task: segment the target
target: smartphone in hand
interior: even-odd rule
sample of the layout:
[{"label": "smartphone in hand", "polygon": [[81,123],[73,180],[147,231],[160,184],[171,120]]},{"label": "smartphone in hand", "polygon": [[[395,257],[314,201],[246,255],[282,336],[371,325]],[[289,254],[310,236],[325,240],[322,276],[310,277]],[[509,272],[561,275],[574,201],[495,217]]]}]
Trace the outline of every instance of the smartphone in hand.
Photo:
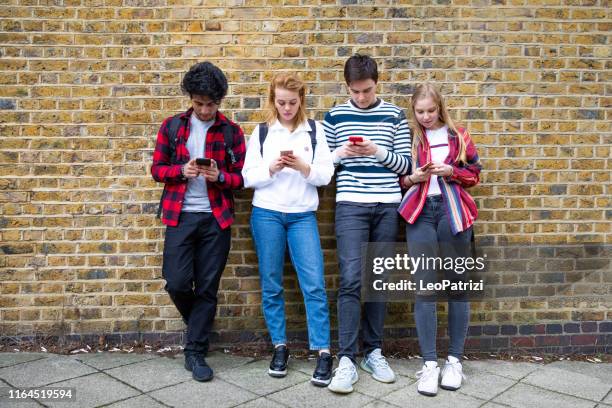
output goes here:
[{"label": "smartphone in hand", "polygon": [[354,144],[363,142],[364,141],[363,137],[359,136],[349,136],[349,141]]},{"label": "smartphone in hand", "polygon": [[433,166],[433,162],[429,162],[427,163],[423,166],[421,168],[422,171],[426,171],[427,170],[431,167]]},{"label": "smartphone in hand", "polygon": [[280,152],[280,156],[282,157],[286,156],[290,156],[293,155],[293,150],[284,150]]},{"label": "smartphone in hand", "polygon": [[210,158],[196,158],[196,165],[201,166],[205,166],[210,167],[212,163]]}]

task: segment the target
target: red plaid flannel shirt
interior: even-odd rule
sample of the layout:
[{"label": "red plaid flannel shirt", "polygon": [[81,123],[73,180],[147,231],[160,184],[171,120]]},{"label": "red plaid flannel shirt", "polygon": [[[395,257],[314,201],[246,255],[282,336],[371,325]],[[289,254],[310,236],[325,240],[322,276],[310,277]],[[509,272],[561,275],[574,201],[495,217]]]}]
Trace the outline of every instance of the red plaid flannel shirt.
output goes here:
[{"label": "red plaid flannel shirt", "polygon": [[[234,204],[232,190],[243,188],[243,178],[241,174],[246,150],[244,134],[241,128],[217,111],[216,120],[207,133],[205,145],[205,157],[214,159],[225,178],[225,183],[213,182],[207,182],[208,194],[212,212],[222,229],[228,228],[234,220]],[[154,180],[165,184],[162,203],[162,222],[169,226],[177,226],[187,186],[187,180],[181,175],[181,166],[191,160],[186,145],[190,130],[190,118],[193,108],[181,114],[181,119],[185,121],[178,131],[176,143],[176,156],[174,163],[170,163],[171,153],[169,144],[168,129],[171,117],[164,120],[158,132],[151,170]],[[234,128],[232,149],[237,163],[232,164],[230,158],[226,156],[224,137],[221,130],[221,126],[230,126]]]}]

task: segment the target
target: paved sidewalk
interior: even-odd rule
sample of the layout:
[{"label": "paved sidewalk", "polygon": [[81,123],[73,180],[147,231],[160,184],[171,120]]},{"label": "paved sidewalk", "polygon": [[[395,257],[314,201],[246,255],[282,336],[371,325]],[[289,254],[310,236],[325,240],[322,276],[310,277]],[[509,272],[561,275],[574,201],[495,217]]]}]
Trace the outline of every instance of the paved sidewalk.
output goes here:
[{"label": "paved sidewalk", "polygon": [[[215,378],[210,383],[199,383],[191,379],[191,374],[184,369],[182,354],[173,359],[152,354],[133,354],[104,352],[66,356],[42,353],[0,353],[0,407],[101,407],[151,408],[172,406],[181,407],[260,407],[265,408],[288,407],[368,407],[372,408],[415,407],[516,407],[553,408],[612,407],[612,364],[594,364],[585,362],[559,361],[547,365],[533,363],[492,360],[466,361],[463,368],[468,379],[458,392],[450,392],[441,389],[436,397],[423,397],[416,392],[415,375],[421,364],[418,360],[389,359],[390,364],[398,375],[398,380],[393,384],[383,384],[375,381],[365,372],[360,370],[356,391],[348,395],[337,395],[324,388],[313,387],[309,382],[315,362],[291,359],[288,376],[282,379],[274,379],[267,375],[268,361],[230,355],[217,352],[211,354],[207,360],[215,372]],[[7,398],[10,387],[66,387],[76,389],[76,399],[71,402],[43,401],[14,401]]]}]

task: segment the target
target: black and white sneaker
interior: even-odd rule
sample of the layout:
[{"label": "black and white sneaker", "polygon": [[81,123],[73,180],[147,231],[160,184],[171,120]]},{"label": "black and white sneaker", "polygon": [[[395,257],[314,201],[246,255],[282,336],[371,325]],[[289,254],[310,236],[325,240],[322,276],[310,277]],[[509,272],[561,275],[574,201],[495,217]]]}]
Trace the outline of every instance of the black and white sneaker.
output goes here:
[{"label": "black and white sneaker", "polygon": [[330,353],[323,352],[318,356],[315,370],[311,379],[311,383],[316,386],[325,387],[331,382],[333,361],[333,358]]},{"label": "black and white sneaker", "polygon": [[273,377],[281,378],[287,376],[287,364],[289,356],[289,352],[287,346],[281,345],[276,347],[269,367],[268,374]]}]

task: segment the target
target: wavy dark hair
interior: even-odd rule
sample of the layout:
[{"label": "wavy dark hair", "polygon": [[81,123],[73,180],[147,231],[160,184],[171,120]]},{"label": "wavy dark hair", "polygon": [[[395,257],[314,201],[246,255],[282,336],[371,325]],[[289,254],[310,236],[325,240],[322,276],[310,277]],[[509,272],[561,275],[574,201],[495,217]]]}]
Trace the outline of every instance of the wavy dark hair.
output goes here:
[{"label": "wavy dark hair", "polygon": [[196,95],[205,96],[209,98],[217,104],[226,96],[228,88],[228,83],[226,78],[221,69],[209,62],[203,62],[193,65],[185,75],[182,81],[181,86],[182,91],[190,96]]},{"label": "wavy dark hair", "polygon": [[377,64],[374,59],[367,55],[355,54],[347,60],[344,66],[344,76],[346,83],[350,85],[351,82],[363,80],[372,79],[376,84],[378,81],[378,75]]}]

